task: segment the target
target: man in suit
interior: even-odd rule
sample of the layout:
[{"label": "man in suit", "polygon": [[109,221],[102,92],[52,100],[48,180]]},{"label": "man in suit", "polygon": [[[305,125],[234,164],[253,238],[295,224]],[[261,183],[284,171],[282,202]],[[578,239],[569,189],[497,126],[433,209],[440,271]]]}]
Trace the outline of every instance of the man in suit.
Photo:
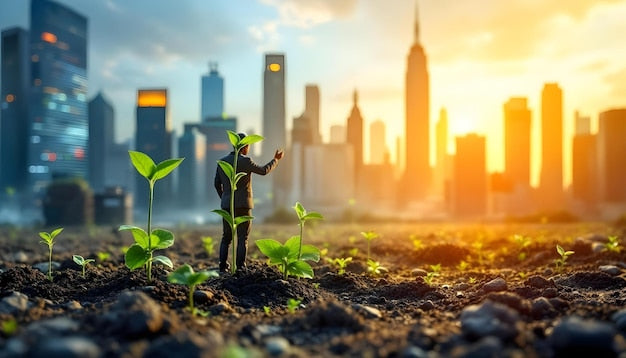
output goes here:
[{"label": "man in suit", "polygon": [[[253,172],[260,175],[265,175],[269,173],[277,166],[278,162],[282,158],[284,154],[282,150],[276,150],[273,159],[263,166],[259,166],[247,155],[249,151],[249,144],[240,150],[237,160],[237,173],[243,172],[248,174],[240,179],[235,192],[234,205],[234,211],[235,217],[244,216],[251,216],[253,206],[253,195],[251,181]],[[216,190],[221,199],[221,208],[226,211],[230,212],[230,208],[231,188],[229,179],[218,164],[215,175],[214,184]],[[237,269],[245,268],[245,263],[247,248],[247,242],[250,231],[251,220],[237,225],[237,244],[236,261]],[[229,269],[228,256],[229,247],[232,240],[232,234],[230,225],[223,219],[223,234],[220,245],[219,260],[219,270],[226,273]],[[234,159],[234,151],[220,159],[233,165]],[[246,136],[244,132],[237,135],[242,139]]]}]

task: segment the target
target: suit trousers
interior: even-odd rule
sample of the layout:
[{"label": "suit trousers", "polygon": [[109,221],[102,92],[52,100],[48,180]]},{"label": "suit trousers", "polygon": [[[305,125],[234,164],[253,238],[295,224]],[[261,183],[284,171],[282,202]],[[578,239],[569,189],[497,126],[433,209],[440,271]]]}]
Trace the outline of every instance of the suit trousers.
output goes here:
[{"label": "suit trousers", "polygon": [[[237,239],[236,262],[237,268],[245,267],[245,262],[247,251],[247,242],[251,226],[251,221],[247,221],[237,225]],[[229,223],[223,219],[223,234],[220,245],[219,262],[220,270],[226,270],[229,266],[228,259],[229,249],[232,239],[232,232]],[[250,216],[252,211],[250,208],[235,208],[234,213],[236,217],[243,216]]]}]

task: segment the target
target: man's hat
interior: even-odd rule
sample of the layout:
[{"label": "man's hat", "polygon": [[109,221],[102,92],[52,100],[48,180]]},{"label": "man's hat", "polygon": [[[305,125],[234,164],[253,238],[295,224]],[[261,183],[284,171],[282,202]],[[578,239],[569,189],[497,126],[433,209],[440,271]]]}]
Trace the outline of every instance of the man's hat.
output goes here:
[{"label": "man's hat", "polygon": [[246,137],[246,135],[244,132],[240,132],[236,134],[239,136],[240,140]]}]

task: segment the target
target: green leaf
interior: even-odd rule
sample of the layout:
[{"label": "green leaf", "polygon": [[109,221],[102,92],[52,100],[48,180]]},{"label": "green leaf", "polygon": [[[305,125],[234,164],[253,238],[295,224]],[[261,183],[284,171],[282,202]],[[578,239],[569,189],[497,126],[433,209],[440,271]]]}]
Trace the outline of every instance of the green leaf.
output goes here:
[{"label": "green leaf", "polygon": [[130,246],[125,255],[125,263],[128,268],[132,270],[142,267],[146,264],[149,258],[149,252],[137,244],[132,244],[134,245]]},{"label": "green leaf", "polygon": [[322,215],[320,213],[316,212],[309,212],[309,213],[303,216],[302,219],[304,221],[312,219],[324,219]]},{"label": "green leaf", "polygon": [[227,132],[229,139],[230,143],[234,146],[232,147],[237,147],[240,141],[240,139],[237,133],[233,132],[234,131],[227,130]]},{"label": "green leaf", "polygon": [[300,221],[306,215],[306,211],[300,202],[296,202],[294,208],[299,219]]},{"label": "green leaf", "polygon": [[63,228],[57,228],[57,229],[51,232],[50,237],[53,239],[59,234],[63,231]]},{"label": "green leaf", "polygon": [[563,256],[565,252],[565,250],[561,246],[557,244],[556,247],[556,249],[559,255]]},{"label": "green leaf", "polygon": [[232,180],[233,178],[234,173],[234,169],[232,165],[226,161],[218,160],[217,162],[220,167],[228,178]]},{"label": "green leaf", "polygon": [[320,255],[321,257],[320,251],[318,248],[312,245],[303,245],[302,247],[301,260],[307,260],[317,262],[320,260]]},{"label": "green leaf", "polygon": [[301,260],[298,260],[290,263],[289,262],[288,269],[289,274],[299,277],[308,278],[313,278],[314,274],[312,267],[306,262]]},{"label": "green leaf", "polygon": [[141,228],[135,226],[129,225],[123,225],[117,230],[122,231],[131,231],[132,236],[133,236],[136,243],[144,249],[146,250],[150,249],[148,239],[148,235],[146,231]]},{"label": "green leaf", "polygon": [[221,209],[216,209],[211,211],[219,215],[230,224],[231,227],[235,226],[234,225],[233,219],[228,211]]},{"label": "green leaf", "polygon": [[165,249],[173,245],[174,241],[174,234],[169,231],[161,229],[156,229],[152,231],[151,240],[152,238],[152,249]]},{"label": "green leaf", "polygon": [[39,235],[42,239],[41,243],[46,244],[51,244],[53,240],[50,235],[46,232],[39,232]]},{"label": "green leaf", "polygon": [[188,285],[189,280],[188,279],[190,275],[194,273],[193,269],[189,264],[184,264],[174,271],[168,275],[168,282],[177,284],[181,284]]},{"label": "green leaf", "polygon": [[167,257],[166,256],[158,255],[159,256],[154,256],[152,260],[153,262],[160,263],[170,268],[173,268],[173,264],[171,260]]},{"label": "green leaf", "polygon": [[234,180],[234,184],[236,185],[240,180],[241,179],[247,175],[248,174],[244,172],[240,172],[236,174]]},{"label": "green leaf", "polygon": [[147,155],[141,152],[135,151],[129,151],[130,158],[133,165],[140,174],[147,179],[151,180],[156,170],[156,166],[153,160]]},{"label": "green leaf", "polygon": [[206,281],[208,278],[213,277],[218,277],[219,275],[216,271],[212,270],[210,271],[201,271],[191,275],[189,279],[190,284],[194,285],[198,285]]},{"label": "green leaf", "polygon": [[73,255],[72,258],[75,263],[81,266],[85,265],[85,260],[82,256],[78,255]]},{"label": "green leaf", "polygon": [[296,235],[291,237],[285,242],[284,247],[286,247],[289,251],[288,255],[290,259],[290,261],[296,259],[297,259],[300,243],[300,235]]},{"label": "green leaf", "polygon": [[275,240],[271,239],[262,239],[255,241],[255,243],[261,252],[265,255],[271,259],[281,259],[288,256],[290,250],[284,246],[279,242]]},{"label": "green leaf", "polygon": [[238,216],[237,218],[236,216],[234,223],[237,225],[241,224],[241,223],[253,220],[255,218],[252,216]]},{"label": "green leaf", "polygon": [[241,148],[247,145],[253,144],[261,141],[265,138],[264,137],[260,135],[252,134],[253,135],[248,135],[239,141],[239,148]]},{"label": "green leaf", "polygon": [[96,261],[94,260],[96,259],[85,259],[85,264],[91,263]]},{"label": "green leaf", "polygon": [[165,160],[157,165],[154,175],[151,179],[156,181],[165,177],[180,165],[185,158],[176,158],[174,159],[169,159]]}]

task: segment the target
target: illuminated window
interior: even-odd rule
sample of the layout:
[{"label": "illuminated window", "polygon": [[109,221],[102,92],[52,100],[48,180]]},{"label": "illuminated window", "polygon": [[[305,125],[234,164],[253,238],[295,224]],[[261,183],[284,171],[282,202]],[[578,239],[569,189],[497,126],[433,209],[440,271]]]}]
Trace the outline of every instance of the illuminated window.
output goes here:
[{"label": "illuminated window", "polygon": [[139,107],[165,107],[167,102],[167,94],[166,90],[138,90],[137,105]]},{"label": "illuminated window", "polygon": [[15,96],[12,94],[8,94],[6,97],[6,101],[9,103],[13,102],[15,100]]},{"label": "illuminated window", "polygon": [[268,66],[269,70],[273,72],[277,72],[280,71],[281,67],[281,65],[277,63],[273,63]]},{"label": "illuminated window", "polygon": [[81,93],[80,93],[76,95],[76,98],[78,101],[85,102],[86,98],[85,94]]},{"label": "illuminated window", "polygon": [[74,157],[79,160],[84,159],[84,154],[85,156],[84,150],[81,148],[75,148],[74,153]]},{"label": "illuminated window", "polygon": [[41,140],[40,136],[33,136],[31,137],[31,141],[33,144],[37,144],[41,142]]},{"label": "illuminated window", "polygon": [[51,33],[47,32],[43,32],[41,36],[41,39],[45,41],[53,44],[57,42],[57,36]]},{"label": "illuminated window", "polygon": [[48,103],[48,109],[52,110],[56,110],[57,109],[57,105],[56,103],[51,101],[51,102]]}]

